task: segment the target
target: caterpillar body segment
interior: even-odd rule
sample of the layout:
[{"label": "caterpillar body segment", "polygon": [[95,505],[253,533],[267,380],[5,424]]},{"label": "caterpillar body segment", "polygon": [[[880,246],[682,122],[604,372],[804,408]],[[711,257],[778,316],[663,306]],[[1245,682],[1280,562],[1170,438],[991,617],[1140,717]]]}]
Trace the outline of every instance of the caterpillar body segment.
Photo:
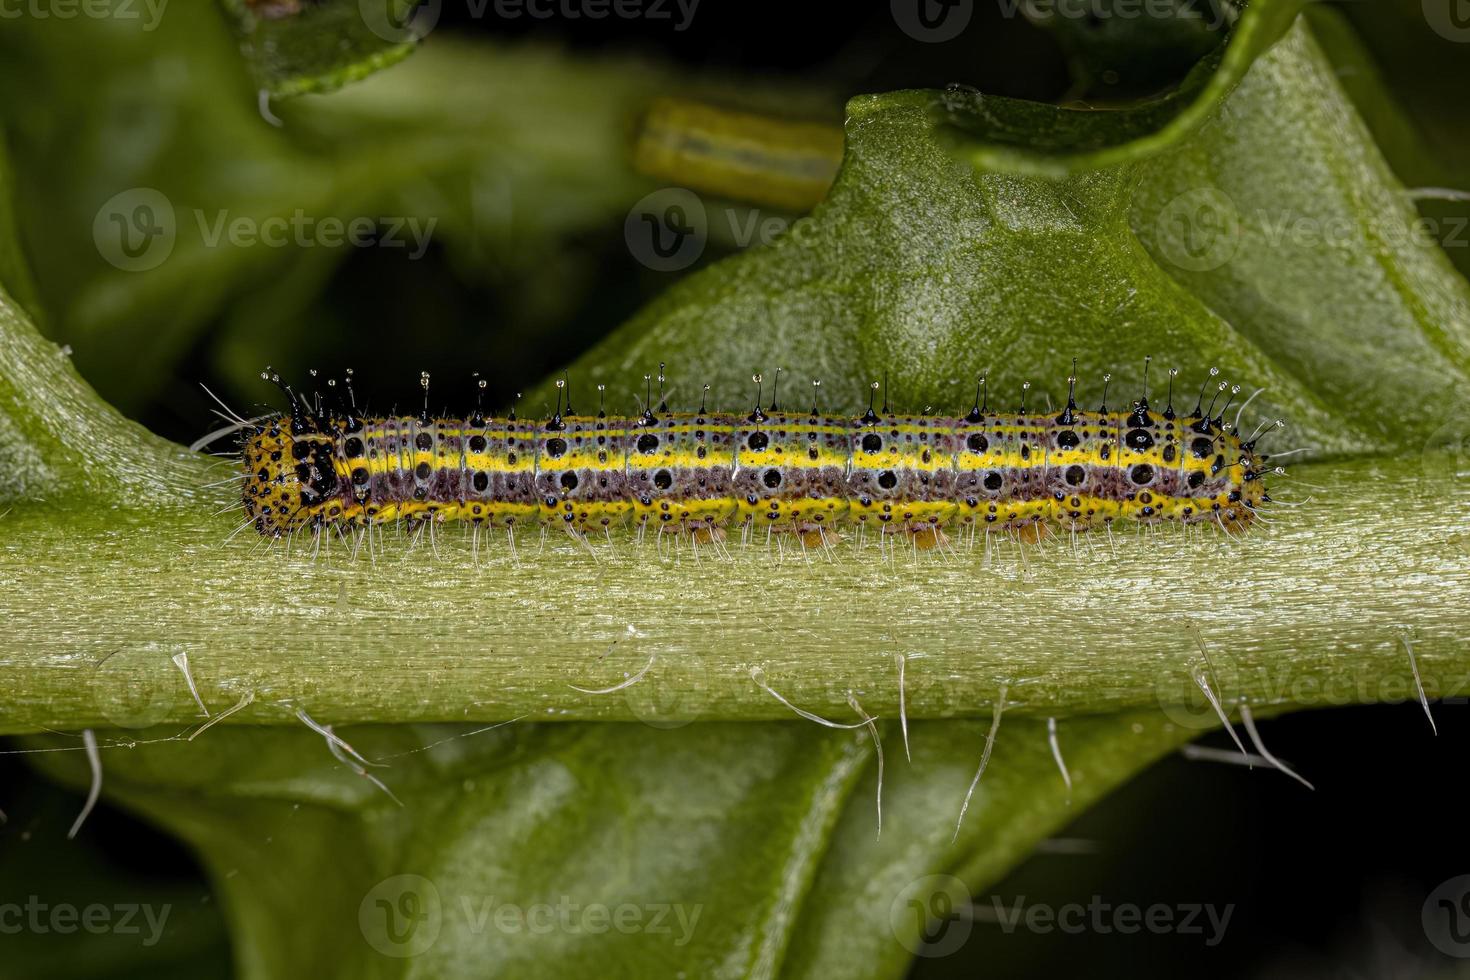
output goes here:
[{"label": "caterpillar body segment", "polygon": [[747,414],[645,412],[641,416],[557,415],[542,422],[508,418],[361,417],[347,412],[311,413],[293,399],[293,413],[264,419],[244,432],[244,511],[262,536],[277,537],[305,529],[395,522],[466,521],[497,529],[550,524],[582,536],[628,527],[717,539],[730,528],[797,534],[807,541],[833,541],[845,527],[910,534],[920,543],[942,543],[945,528],[960,527],[1038,536],[1054,531],[1085,531],[1125,520],[1143,524],[1212,522],[1231,534],[1249,526],[1268,497],[1261,479],[1265,458],[1208,409],[1185,415],[1153,411],[1143,398],[1127,411],[1081,411],[1071,403],[1060,413],[973,411],[962,418],[869,411],[861,417],[755,410]]}]

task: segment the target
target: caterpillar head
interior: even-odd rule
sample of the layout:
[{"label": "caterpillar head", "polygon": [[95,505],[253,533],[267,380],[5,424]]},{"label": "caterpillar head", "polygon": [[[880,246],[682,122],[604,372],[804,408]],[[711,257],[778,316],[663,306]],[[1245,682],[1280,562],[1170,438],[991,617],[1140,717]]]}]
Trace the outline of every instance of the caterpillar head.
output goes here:
[{"label": "caterpillar head", "polygon": [[1255,450],[1253,444],[1247,443],[1238,447],[1238,462],[1232,473],[1239,473],[1238,481],[1227,496],[1220,518],[1226,529],[1232,533],[1245,530],[1255,521],[1257,515],[1268,503],[1267,489],[1264,483],[1266,464]]},{"label": "caterpillar head", "polygon": [[274,538],[321,522],[333,507],[340,513],[341,505],[336,496],[338,482],[332,463],[332,442],[330,436],[320,433],[294,432],[289,417],[279,416],[264,421],[245,437],[242,446],[243,467],[246,473],[242,494],[245,512],[262,536]]}]

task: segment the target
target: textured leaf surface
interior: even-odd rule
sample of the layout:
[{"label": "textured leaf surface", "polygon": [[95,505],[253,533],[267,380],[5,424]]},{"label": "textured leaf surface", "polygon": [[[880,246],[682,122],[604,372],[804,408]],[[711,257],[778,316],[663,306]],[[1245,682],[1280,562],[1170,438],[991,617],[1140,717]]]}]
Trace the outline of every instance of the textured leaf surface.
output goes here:
[{"label": "textured leaf surface", "polygon": [[806,403],[808,375],[822,378],[824,399],[858,411],[868,382],[889,373],[893,401],[903,408],[958,413],[968,409],[977,377],[987,372],[993,402],[1012,406],[1029,379],[1031,404],[1061,405],[1073,356],[1084,402],[1100,399],[1103,374],[1115,374],[1113,404],[1137,396],[1144,358],[1181,368],[1178,401],[1189,409],[1210,365],[1249,391],[1263,386],[1251,417],[1289,419],[1291,443],[1327,455],[1417,454],[1446,420],[1446,402],[1465,388],[1470,362],[1470,292],[1438,246],[1415,233],[1416,215],[1305,28],[1298,28],[1248,75],[1217,116],[1168,151],[1134,164],[1050,180],[972,171],[930,137],[931,91],[856,98],[849,107],[848,159],[827,201],[772,246],[737,256],[685,280],[574,365],[574,376],[606,381],[632,401],[630,380],[666,360],[677,383],[707,381],[721,405],[741,405],[752,373],[782,366],[798,371],[786,400]]},{"label": "textured leaf surface", "polygon": [[231,17],[241,38],[241,48],[264,90],[280,96],[335,89],[395,63],[407,56],[432,25],[432,19],[412,17],[417,0],[280,0],[270,0],[252,5],[245,0],[219,0],[221,6]]},{"label": "textured leaf surface", "polygon": [[[410,977],[698,974],[702,976],[901,976],[940,902],[978,890],[1086,803],[1182,739],[1185,733],[1153,715],[1085,720],[1065,727],[1075,788],[1070,804],[1039,723],[1004,724],[957,841],[950,841],[988,726],[954,721],[913,727],[914,762],[904,761],[893,725],[886,732],[885,826],[881,841],[876,834],[874,754],[866,732],[832,732],[804,723],[710,724],[662,729],[614,724],[512,726],[468,735],[463,725],[344,729],[340,737],[381,767],[372,769],[404,806],[335,763],[321,738],[303,729],[216,729],[194,741],[149,741],[171,732],[139,731],[131,751],[104,749],[111,796],[167,826],[200,850],[219,889],[246,975]],[[86,776],[80,752],[41,755],[47,769],[76,784]],[[46,737],[29,745],[68,748],[74,741]]]}]

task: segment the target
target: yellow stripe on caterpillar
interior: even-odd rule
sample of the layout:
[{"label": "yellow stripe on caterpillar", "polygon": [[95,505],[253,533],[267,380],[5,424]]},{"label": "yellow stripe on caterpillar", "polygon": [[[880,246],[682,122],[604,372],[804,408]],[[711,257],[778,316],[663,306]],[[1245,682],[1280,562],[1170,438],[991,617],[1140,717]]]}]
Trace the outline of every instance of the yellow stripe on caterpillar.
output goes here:
[{"label": "yellow stripe on caterpillar", "polygon": [[1269,498],[1262,482],[1266,459],[1210,406],[1179,416],[1171,404],[1156,412],[1142,396],[1127,412],[1077,409],[1072,378],[1067,407],[1059,413],[993,413],[980,399],[966,416],[906,416],[870,408],[861,417],[755,409],[746,415],[652,411],[633,417],[556,414],[541,423],[505,418],[364,417],[349,411],[309,411],[292,395],[292,413],[266,419],[247,431],[243,440],[244,510],[261,535],[278,536],[304,529],[408,521],[464,521],[501,529],[537,524],[561,526],[574,533],[609,532],[626,524],[716,536],[731,526],[823,536],[849,526],[930,535],[937,542],[950,524],[1008,531],[1085,530],[1125,519],[1144,524],[1212,522],[1229,532],[1247,528]]}]

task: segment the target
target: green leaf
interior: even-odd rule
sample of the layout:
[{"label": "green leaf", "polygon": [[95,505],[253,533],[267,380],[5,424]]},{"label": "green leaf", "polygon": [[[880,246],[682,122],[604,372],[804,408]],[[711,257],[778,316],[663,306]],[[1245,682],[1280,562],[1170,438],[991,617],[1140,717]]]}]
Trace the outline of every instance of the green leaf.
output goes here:
[{"label": "green leaf", "polygon": [[1089,105],[1129,98],[1149,97],[1186,76],[1191,68],[1217,48],[1238,13],[1232,0],[1172,0],[1148,5],[1146,10],[1124,3],[1101,2],[1085,5],[1063,1],[1055,3],[1021,4],[1017,9],[1031,24],[1050,33],[1067,57],[1073,81],[1066,101],[1085,99]]},{"label": "green leaf", "polygon": [[[199,852],[222,899],[244,976],[548,976],[684,972],[701,976],[902,976],[938,893],[966,900],[1088,802],[1185,737],[1155,715],[1087,720],[1063,727],[1075,789],[1070,803],[1040,723],[1005,723],[955,844],[960,805],[978,762],[988,726],[957,721],[913,726],[914,762],[905,762],[895,727],[887,725],[884,835],[877,835],[875,758],[867,732],[830,732],[805,722],[653,728],[638,725],[514,725],[476,733],[460,725],[346,729],[338,737],[380,767],[369,769],[404,805],[334,761],[321,737],[299,730],[217,728],[190,743],[156,730],[135,733],[132,748],[102,749],[109,796],[176,832]],[[89,778],[81,753],[61,751],[34,757],[48,771],[80,786]],[[75,748],[69,738],[28,739],[33,748]]]},{"label": "green leaf", "polygon": [[[1406,185],[1423,219],[1426,237],[1440,244],[1463,275],[1470,274],[1470,202],[1464,191],[1470,184],[1470,140],[1464,139],[1463,126],[1450,119],[1458,103],[1424,80],[1449,77],[1466,69],[1466,47],[1454,39],[1461,36],[1438,21],[1438,10],[1401,0],[1352,8],[1313,7],[1308,13],[1315,36],[1334,65],[1335,72],[1395,173]],[[1347,18],[1349,8],[1363,36],[1359,35]]]},{"label": "green leaf", "polygon": [[[1209,119],[1251,66],[1291,25],[1305,0],[1258,0],[1248,5],[1231,0],[1221,4],[1222,16],[1234,15],[1235,23],[1218,45],[1202,58],[1174,90],[1125,108],[1105,110],[1051,106],[952,88],[930,103],[944,135],[957,153],[982,169],[1053,176],[1126,164],[1163,150],[1183,139]],[[1150,17],[1149,37],[1159,38],[1158,21],[1176,30],[1192,23],[1178,16]],[[1187,14],[1200,10],[1200,4],[1171,4],[1170,9]],[[1063,31],[1076,51],[1077,25]],[[1138,46],[1137,32],[1127,31],[1129,48]],[[1107,47],[1088,45],[1094,56],[1107,53]],[[1099,24],[1116,24],[1121,18],[1101,17]]]},{"label": "green leaf", "polygon": [[[16,197],[15,180],[7,155],[0,151],[0,282],[9,292],[11,299],[22,307],[33,320],[39,316],[39,303],[37,289],[19,245],[20,239],[14,207]],[[0,145],[3,145],[3,130],[0,130]]]},{"label": "green leaf", "polygon": [[1034,851],[1036,845],[1122,781],[1190,737],[1187,731],[1150,712],[1084,718],[1058,726],[1058,742],[1073,782],[1070,791],[1058,771],[1043,722],[1003,719],[993,752],[955,841],[957,807],[975,774],[976,750],[984,747],[988,724],[969,722],[922,722],[912,728],[913,762],[903,759],[891,725],[885,736],[884,833],[875,836],[867,803],[878,788],[876,767],[869,768],[834,833],[819,874],[797,924],[796,937],[782,973],[794,977],[860,976],[897,978],[907,974],[913,956],[949,956],[967,940],[973,923],[962,908]]},{"label": "green leaf", "polygon": [[[217,214],[258,219],[275,212],[255,198],[257,187],[296,184],[298,204],[314,212],[332,178],[259,115],[255,90],[237,56],[237,43],[215,4],[174,4],[154,22],[101,18],[23,18],[0,36],[0,85],[22,96],[5,102],[7,141],[18,184],[26,191],[15,200],[17,222],[52,338],[70,344],[88,377],[103,384],[111,402],[125,408],[138,397],[136,385],[155,385],[193,342],[193,333],[241,283],[220,270],[238,268],[253,272],[285,258],[283,250],[205,247],[193,211],[200,208],[208,228]],[[121,329],[142,320],[147,328]]]},{"label": "green leaf", "polygon": [[[7,277],[0,281],[0,348],[6,355],[0,378],[0,505],[19,499],[39,502],[79,494],[90,496],[97,504],[112,505],[124,499],[136,506],[164,504],[176,506],[195,495],[199,460],[183,448],[156,437],[103,404],[72,368],[70,350],[42,339],[21,302],[37,303],[32,278],[17,239],[12,207],[14,185],[6,156],[0,151],[0,273]],[[11,282],[19,297],[6,290]]]},{"label": "green leaf", "polygon": [[[1179,402],[1188,409],[1209,365],[1222,365],[1226,379],[1264,391],[1250,416],[1290,420],[1290,446],[1310,446],[1319,455],[1418,454],[1444,422],[1446,399],[1470,377],[1470,292],[1437,246],[1418,237],[1414,209],[1373,145],[1304,26],[1257,65],[1228,101],[1224,114],[1147,162],[1049,180],[969,170],[928,136],[933,93],[909,92],[858,98],[849,105],[848,158],[826,202],[774,243],[687,278],[573,365],[573,377],[617,384],[665,360],[679,384],[709,382],[719,405],[741,404],[751,373],[783,365],[819,375],[826,407],[856,410],[867,382],[888,373],[897,404],[952,413],[967,410],[976,378],[987,372],[992,401],[1011,405],[1030,380],[1032,404],[1062,404],[1073,356],[1087,404],[1101,397],[1101,375],[1115,372],[1114,405],[1135,397],[1144,356],[1181,369]],[[1369,352],[1387,353],[1368,374],[1361,369]],[[729,212],[709,211],[707,223],[728,220]],[[808,398],[802,374],[792,399]],[[1300,224],[1310,230],[1304,244],[1292,230]]]},{"label": "green leaf", "polygon": [[[155,27],[90,19],[24,19],[0,37],[0,86],[27,95],[0,106],[23,195],[16,200],[17,224],[41,289],[30,309],[45,309],[48,335],[73,347],[79,366],[114,406],[131,411],[177,376],[179,362],[205,343],[238,387],[220,394],[236,402],[259,398],[258,372],[267,364],[299,374],[335,342],[320,323],[345,314],[323,301],[323,285],[354,250],[342,243],[349,221],[397,231],[401,254],[421,257],[431,246],[444,248],[466,283],[494,282],[504,290],[523,343],[546,331],[594,285],[586,271],[598,258],[567,249],[568,240],[617,221],[648,187],[627,163],[628,129],[643,105],[669,80],[663,71],[626,58],[573,63],[549,49],[475,47],[438,35],[413,59],[331,95],[307,95],[275,108],[287,125],[274,127],[260,113],[253,82],[235,54],[237,43],[210,3],[172,7]],[[225,327],[212,337],[206,330],[223,317]]]},{"label": "green leaf", "polygon": [[[1414,167],[1441,167],[1457,176],[1455,185],[1463,190],[1470,171],[1470,142],[1461,119],[1456,115],[1463,103],[1455,86],[1445,84],[1446,79],[1461,77],[1470,63],[1466,27],[1458,8],[1451,4],[1428,3],[1423,0],[1386,0],[1382,3],[1337,5],[1311,11],[1315,31],[1352,35],[1350,45],[1360,51],[1360,59],[1369,62],[1361,78],[1355,76],[1356,63],[1343,73],[1343,83],[1356,93],[1372,94],[1369,100],[1390,103],[1422,140],[1424,153],[1416,157],[1402,156],[1404,165]],[[1341,22],[1341,28],[1333,31],[1333,21]],[[1391,152],[1395,143],[1387,141]]]},{"label": "green leaf", "polygon": [[[4,960],[0,972],[5,978],[108,978],[112,980],[179,980],[216,975],[230,953],[223,916],[204,882],[170,866],[149,834],[136,834],[129,823],[126,849],[114,848],[106,835],[97,833],[97,818],[89,818],[88,833],[69,840],[66,833],[77,817],[80,799],[72,790],[48,783],[15,765],[6,769],[4,833],[0,833],[0,891],[9,906]],[[75,910],[68,922],[60,908]]]},{"label": "green leaf", "polygon": [[1431,434],[1446,425],[1446,408],[1462,397],[1470,367],[1470,293],[1439,245],[1421,234],[1416,210],[1345,97],[1335,90],[1335,72],[1303,27],[1243,81],[1239,94],[1257,110],[1231,118],[1229,126],[1211,126],[1167,157],[1150,163],[1133,202],[1132,225],[1139,238],[1185,288],[1231,325],[1252,349],[1309,384],[1311,397],[1331,413],[1331,431],[1300,433],[1306,444],[1329,448],[1331,439],[1353,438],[1342,452],[1418,455]]},{"label": "green leaf", "polygon": [[406,58],[433,24],[412,18],[420,0],[268,0],[253,4],[246,0],[219,0],[222,8],[231,17],[242,40],[242,51],[262,89],[278,97],[336,89]]}]

